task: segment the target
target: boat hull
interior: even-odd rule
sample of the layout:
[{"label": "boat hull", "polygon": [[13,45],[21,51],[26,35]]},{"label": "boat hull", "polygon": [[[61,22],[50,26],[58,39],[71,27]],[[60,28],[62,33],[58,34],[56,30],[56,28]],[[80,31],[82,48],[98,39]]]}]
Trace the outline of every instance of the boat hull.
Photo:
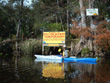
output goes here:
[{"label": "boat hull", "polygon": [[97,59],[95,58],[76,58],[76,57],[62,58],[62,57],[58,55],[57,57],[57,55],[55,56],[51,55],[47,56],[43,55],[36,55],[34,56],[38,59],[47,60],[57,60],[62,61],[75,62],[96,62]]},{"label": "boat hull", "polygon": [[40,55],[36,55],[34,56],[38,59],[42,59],[51,60],[62,60],[62,57],[50,55],[51,56]]},{"label": "boat hull", "polygon": [[65,61],[69,61],[80,62],[84,62],[82,61],[89,62],[96,62],[97,59],[95,58],[66,58],[62,59]]}]

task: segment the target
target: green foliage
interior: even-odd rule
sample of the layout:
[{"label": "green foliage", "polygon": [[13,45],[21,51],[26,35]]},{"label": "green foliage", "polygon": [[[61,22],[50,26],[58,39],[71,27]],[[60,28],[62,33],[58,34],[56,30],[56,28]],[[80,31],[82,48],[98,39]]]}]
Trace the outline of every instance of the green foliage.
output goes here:
[{"label": "green foliage", "polygon": [[2,57],[2,59],[11,59],[12,57],[13,49],[13,45],[12,47],[11,43],[6,43],[4,44],[0,44],[0,57]]},{"label": "green foliage", "polygon": [[91,51],[90,50],[89,48],[82,48],[81,54],[87,54]]},{"label": "green foliage", "polygon": [[46,31],[62,31],[62,27],[60,23],[46,23],[44,26],[46,27]]},{"label": "green foliage", "polygon": [[0,37],[0,43],[2,41],[2,37]]},{"label": "green foliage", "polygon": [[37,53],[38,53],[38,54],[42,52],[42,40],[40,39],[30,39],[26,40],[20,43],[20,47],[22,52],[23,52],[24,55],[31,55]]},{"label": "green foliage", "polygon": [[110,54],[110,46],[107,50],[107,53]]},{"label": "green foliage", "polygon": [[0,53],[0,55],[1,57],[3,53]]},{"label": "green foliage", "polygon": [[101,57],[96,57],[97,61],[101,60]]},{"label": "green foliage", "polygon": [[16,35],[12,34],[12,39],[16,39]]},{"label": "green foliage", "polygon": [[[24,6],[19,5],[21,4],[21,0],[9,0],[9,2],[4,5],[3,3],[0,3],[0,30],[2,30],[0,34],[0,41],[4,40],[8,38],[16,39],[16,34],[19,22],[19,18],[21,20],[20,27],[19,37],[28,38],[32,37],[31,36],[31,32],[33,32],[35,36],[35,37],[39,37],[40,34],[41,36],[41,28],[44,28],[44,31],[63,31],[67,29],[67,10],[69,11],[68,16],[69,14],[69,23],[71,23],[71,19],[73,19],[79,21],[81,20],[80,15],[79,0],[69,0],[69,3],[67,3],[67,0],[32,0],[33,1],[31,6],[29,7],[24,4],[22,5]],[[98,8],[99,10],[99,18],[102,20],[107,18],[108,20],[110,16],[110,10],[109,6],[110,2],[109,0],[95,0],[94,3],[94,8]],[[21,48],[24,53],[26,54],[30,54],[40,52],[32,49],[37,47],[35,40],[33,44],[29,42],[31,41],[29,40],[25,41],[24,41],[22,45],[24,45],[23,48]],[[85,8],[89,8],[88,7],[89,0],[86,0],[85,3]],[[75,36],[69,35],[70,38],[76,38]],[[91,19],[88,20],[89,17],[87,17],[87,23],[89,26],[89,20]],[[110,27],[110,22],[107,26],[107,27],[110,31],[109,25]],[[38,45],[40,48],[42,47],[38,44]],[[73,44],[76,44],[76,41],[74,41],[75,43]],[[33,45],[34,43],[35,45],[35,46]],[[15,3],[16,1],[16,5]],[[40,41],[39,39],[38,41]],[[27,44],[28,43],[30,44]]]},{"label": "green foliage", "polygon": [[[13,17],[15,13],[13,10],[12,6],[7,5],[5,6],[0,6],[0,13],[1,11],[0,16],[0,30],[2,30],[0,34],[0,37],[2,37],[2,39],[6,39],[6,38],[10,37],[11,33],[15,33],[14,34],[16,33],[15,28],[15,22]],[[12,14],[12,12],[13,12],[13,13]]]},{"label": "green foliage", "polygon": [[48,54],[48,52],[50,47],[46,46],[45,47],[45,54],[49,55]]},{"label": "green foliage", "polygon": [[71,32],[69,36],[71,40],[72,39],[77,37],[76,36],[71,34]]},{"label": "green foliage", "polygon": [[71,39],[71,41],[75,46],[79,41],[81,39],[78,38],[76,39]]}]

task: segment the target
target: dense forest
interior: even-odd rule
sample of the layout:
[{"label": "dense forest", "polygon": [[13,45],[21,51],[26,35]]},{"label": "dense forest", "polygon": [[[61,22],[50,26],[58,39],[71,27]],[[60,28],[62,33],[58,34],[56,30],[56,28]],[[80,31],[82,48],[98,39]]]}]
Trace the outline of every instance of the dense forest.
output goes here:
[{"label": "dense forest", "polygon": [[[7,46],[7,41],[9,45],[10,43],[10,42],[19,40],[18,44],[13,44],[15,45],[19,45],[20,49],[18,49],[24,52],[23,54],[30,55],[30,54],[39,53],[41,53],[41,48],[42,42],[41,44],[42,38],[42,32],[45,31],[65,31],[67,35],[66,36],[67,39],[77,39],[78,41],[75,45],[71,46],[71,54],[73,55],[77,55],[81,52],[83,54],[92,52],[93,54],[94,55],[101,54],[109,56],[110,50],[110,0],[1,0],[0,3],[0,52],[0,56],[4,56],[9,48]],[[89,8],[98,8],[98,15],[90,16],[86,16],[86,9],[88,9]],[[13,47],[12,50],[17,48]],[[37,49],[39,50],[36,52],[36,48]]]}]

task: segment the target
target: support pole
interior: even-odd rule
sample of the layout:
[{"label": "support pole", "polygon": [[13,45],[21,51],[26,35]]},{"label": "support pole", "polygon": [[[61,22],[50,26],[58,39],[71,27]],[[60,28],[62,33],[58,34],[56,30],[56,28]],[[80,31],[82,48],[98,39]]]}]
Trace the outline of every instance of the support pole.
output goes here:
[{"label": "support pole", "polygon": [[42,55],[44,55],[44,49],[45,51],[44,46],[44,45],[42,43]]}]

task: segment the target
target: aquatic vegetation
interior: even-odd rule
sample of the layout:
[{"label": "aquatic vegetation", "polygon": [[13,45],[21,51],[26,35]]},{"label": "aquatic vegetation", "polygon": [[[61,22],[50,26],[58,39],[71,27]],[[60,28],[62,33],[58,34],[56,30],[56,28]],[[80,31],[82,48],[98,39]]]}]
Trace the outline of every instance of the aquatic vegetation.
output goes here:
[{"label": "aquatic vegetation", "polygon": [[59,78],[63,79],[64,77],[64,72],[62,68],[63,67],[58,64],[54,64],[51,63],[44,65],[43,69],[44,68],[42,72],[44,77],[50,77],[55,78]]},{"label": "aquatic vegetation", "polygon": [[22,52],[23,52],[24,55],[31,55],[35,53],[41,53],[42,52],[41,48],[42,50],[41,46],[42,48],[42,39],[30,39],[26,40],[20,43],[20,47]]}]

